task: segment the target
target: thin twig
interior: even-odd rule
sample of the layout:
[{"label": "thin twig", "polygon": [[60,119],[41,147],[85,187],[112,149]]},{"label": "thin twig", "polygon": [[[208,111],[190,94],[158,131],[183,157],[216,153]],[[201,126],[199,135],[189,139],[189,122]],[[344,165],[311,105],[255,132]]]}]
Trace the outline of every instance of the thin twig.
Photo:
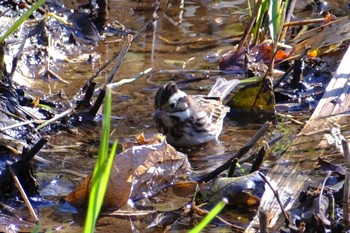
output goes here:
[{"label": "thin twig", "polygon": [[7,144],[8,145],[4,145],[4,147],[12,153],[16,155],[20,155],[22,153],[20,151],[11,146]]},{"label": "thin twig", "polygon": [[[95,73],[96,74],[90,77],[82,88],[82,91],[86,91],[85,90],[94,80],[96,78],[100,75],[102,71],[108,67],[109,65],[115,61],[117,60],[115,59],[119,56],[120,52],[118,53],[117,53],[107,62]],[[152,25],[154,24],[152,23],[158,19],[154,19],[149,22],[140,30],[134,35],[132,40],[131,43],[136,40],[139,36],[139,35],[145,31]]]},{"label": "thin twig", "polygon": [[22,218],[15,213],[15,208],[14,208],[11,206],[4,204],[6,203],[0,202],[0,206],[1,212],[2,214],[6,214],[10,216],[12,216],[16,218],[20,219]]},{"label": "thin twig", "polygon": [[19,127],[31,124],[37,122],[34,120],[27,120],[29,121],[21,122],[14,124],[1,128],[0,127],[0,132],[4,132],[3,131]]},{"label": "thin twig", "polygon": [[88,177],[88,175],[80,172],[69,169],[61,169],[60,172],[65,173],[79,177],[84,179],[84,178]]},{"label": "thin twig", "polygon": [[149,68],[137,74],[131,78],[127,79],[123,79],[117,82],[111,83],[107,85],[112,89],[116,87],[120,86],[124,84],[132,82],[140,78],[149,73],[152,69],[153,68]]},{"label": "thin twig", "polygon": [[1,112],[7,115],[8,116],[13,118],[19,121],[25,121],[25,119],[10,112],[3,109],[0,109],[0,113]]},{"label": "thin twig", "polygon": [[[285,18],[284,24],[289,23],[293,14],[296,2],[296,0],[291,0],[288,5],[287,8],[288,6],[287,12]],[[282,33],[280,38],[279,41],[283,41],[287,33],[288,28],[283,26],[284,28],[282,29]]]},{"label": "thin twig", "polygon": [[295,21],[289,22],[284,23],[283,26],[284,27],[296,26],[300,26],[309,24],[320,23],[324,22],[326,20],[323,18],[318,18],[314,19],[308,19]]},{"label": "thin twig", "polygon": [[127,40],[126,40],[124,45],[116,58],[113,62],[114,62],[114,64],[110,72],[107,74],[106,79],[105,86],[111,83],[112,82],[114,77],[119,70],[120,67],[130,47],[133,40],[133,35],[129,34],[127,37]]},{"label": "thin twig", "polygon": [[40,125],[35,128],[36,130],[40,130],[41,128],[45,127],[62,118],[70,114],[74,111],[73,109],[69,109],[65,111],[44,122],[44,123]]},{"label": "thin twig", "polygon": [[[330,176],[332,172],[331,171],[327,171],[326,176],[322,184],[320,192],[320,195],[324,194],[323,193],[326,182]],[[319,206],[321,206],[321,199],[320,197]]]},{"label": "thin twig", "polygon": [[10,172],[15,184],[17,188],[20,192],[23,199],[26,204],[28,209],[29,209],[30,213],[36,222],[37,220],[38,222],[38,217],[33,208],[22,186],[16,175],[15,175],[11,166],[12,165],[8,165],[8,168]]},{"label": "thin twig", "polygon": [[278,113],[277,116],[284,117],[289,119],[293,122],[299,125],[303,125],[302,126],[306,124],[298,120],[294,119],[295,118],[291,115],[287,114]]},{"label": "thin twig", "polygon": [[168,69],[166,70],[159,70],[153,73],[156,74],[189,74],[193,73],[193,74],[212,75],[238,75],[242,74],[242,71],[228,70],[203,70],[199,69],[195,70],[181,70],[177,69],[177,70]]},{"label": "thin twig", "polygon": [[62,82],[62,83],[69,84],[70,84],[70,82],[64,79],[58,74],[53,71],[49,66],[47,69],[47,74],[50,76],[52,76],[56,79]]},{"label": "thin twig", "polygon": [[50,164],[53,163],[49,160],[43,158],[43,157],[36,155],[32,158],[36,161],[39,162],[40,162],[44,164]]},{"label": "thin twig", "polygon": [[133,35],[129,34],[121,50],[118,55],[113,62],[114,62],[114,64],[111,70],[106,76],[106,81],[101,89],[99,94],[93,106],[90,108],[89,113],[91,116],[95,116],[97,114],[98,110],[102,104],[103,100],[105,96],[105,90],[106,86],[112,82],[120,67],[125,58],[126,55],[130,47],[133,40]]},{"label": "thin twig", "polygon": [[76,95],[80,95],[83,92],[90,86],[93,81],[100,73],[100,72],[113,62],[114,64],[112,68],[108,73],[106,77],[106,81],[101,89],[99,94],[93,106],[90,108],[89,113],[91,116],[95,116],[97,114],[98,110],[102,104],[105,94],[105,90],[106,86],[112,83],[113,79],[117,73],[121,65],[124,60],[126,55],[129,50],[132,43],[138,36],[148,28],[151,24],[152,23],[158,19],[154,19],[150,22],[143,28],[134,35],[129,34],[127,35],[127,39],[119,53],[116,55],[99,70],[95,75],[88,79],[88,80],[85,84],[81,89],[80,93]]},{"label": "thin twig", "polygon": [[330,171],[328,171],[324,180],[322,184],[322,186],[320,192],[320,196],[318,206],[321,206],[322,205],[321,201],[322,203],[322,197],[324,189],[326,182],[330,176],[332,172]]},{"label": "thin twig", "polygon": [[274,194],[275,197],[280,207],[285,219],[286,223],[287,227],[288,226],[290,222],[289,217],[285,210],[279,197],[278,193],[272,186],[270,182],[269,182],[264,174],[260,172],[258,172],[258,173],[263,180],[270,188]]},{"label": "thin twig", "polygon": [[[199,207],[193,203],[192,206],[192,208],[195,212],[200,214],[201,215],[205,215],[209,213],[210,212],[206,210]],[[222,222],[228,225],[229,226],[242,230],[243,230],[245,229],[240,226],[232,223],[231,223],[225,220],[219,216],[217,214],[216,218]]]}]

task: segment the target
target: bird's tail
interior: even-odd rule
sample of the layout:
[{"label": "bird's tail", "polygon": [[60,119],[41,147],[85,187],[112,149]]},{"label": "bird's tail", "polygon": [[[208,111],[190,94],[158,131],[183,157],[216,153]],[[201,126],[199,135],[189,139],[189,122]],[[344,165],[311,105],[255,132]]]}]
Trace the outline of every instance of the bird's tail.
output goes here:
[{"label": "bird's tail", "polygon": [[212,88],[208,95],[208,97],[219,97],[222,101],[240,82],[238,79],[229,80],[229,81],[224,78],[217,78],[216,82]]}]

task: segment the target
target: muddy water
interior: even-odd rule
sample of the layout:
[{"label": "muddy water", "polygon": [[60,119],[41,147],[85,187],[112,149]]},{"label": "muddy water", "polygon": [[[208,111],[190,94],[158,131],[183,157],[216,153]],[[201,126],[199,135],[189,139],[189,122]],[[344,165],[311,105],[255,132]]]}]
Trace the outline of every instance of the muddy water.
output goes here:
[{"label": "muddy water", "polygon": [[[162,3],[156,13],[161,18],[154,24],[152,29],[142,34],[134,43],[114,80],[115,81],[130,77],[149,68],[153,68],[150,74],[145,76],[132,83],[113,89],[113,122],[112,126],[115,130],[112,137],[122,141],[139,134],[153,135],[156,131],[153,119],[153,106],[155,93],[160,84],[170,80],[187,80],[194,77],[192,74],[161,74],[157,71],[202,69],[206,68],[217,69],[217,64],[208,62],[208,57],[215,53],[221,53],[229,49],[233,40],[229,38],[226,43],[221,39],[240,33],[243,27],[239,20],[245,20],[239,11],[242,2],[218,1],[210,3],[202,2],[186,2],[183,6],[181,1],[174,1],[168,10]],[[115,54],[119,51],[123,43],[120,36],[107,36],[96,45],[86,45],[74,54],[69,54],[70,60],[90,53],[94,60],[90,65],[83,62],[73,63],[59,62],[54,67],[57,72],[68,84],[57,81],[38,80],[33,87],[42,89],[53,94],[63,90],[69,99],[76,93],[84,82]],[[57,159],[56,167],[73,169],[86,173],[91,170],[94,160],[89,157],[96,155],[96,147],[99,135],[99,123],[95,126],[87,125],[72,130],[73,132],[52,136],[50,142],[53,148],[62,148],[68,152],[56,155],[48,149],[49,159]],[[118,21],[133,31],[138,31],[151,20],[154,12],[154,4],[125,1],[111,1],[110,22]],[[200,156],[195,160],[200,162],[203,154],[214,155],[235,151],[247,142],[251,135],[259,126],[252,126],[252,130],[243,130],[235,122],[225,122],[224,130],[221,138],[222,142],[200,150],[193,156]],[[208,80],[185,85],[181,87],[193,94],[197,93],[206,94],[209,85],[215,82],[215,76],[211,76]],[[103,83],[105,71],[97,80]],[[209,41],[204,43],[197,43],[198,39]],[[203,73],[195,76],[196,77],[206,77]],[[206,163],[196,166],[203,168]],[[68,5],[77,9],[78,5]],[[212,162],[221,161],[216,158]]]},{"label": "muddy water", "polygon": [[[231,48],[232,44],[235,40],[232,36],[242,32],[247,13],[244,9],[245,0],[237,1],[171,1],[171,6],[168,10],[164,4],[160,4],[160,10],[155,11],[155,1],[115,1],[110,1],[110,23],[118,21],[134,32],[139,30],[152,19],[152,15],[156,14],[160,17],[151,29],[142,34],[132,45],[114,81],[130,77],[152,67],[151,73],[132,83],[113,89],[113,103],[112,138],[127,141],[134,136],[144,132],[146,136],[156,134],[156,129],[153,120],[153,105],[155,93],[160,84],[170,80],[182,81],[193,78],[193,74],[171,74],[158,71],[202,69],[217,69],[217,64],[208,59]],[[40,155],[50,163],[36,163],[37,176],[41,186],[41,194],[45,200],[52,201],[53,206],[40,210],[40,224],[52,228],[62,225],[71,232],[74,230],[81,231],[80,225],[75,223],[71,213],[65,213],[56,209],[58,200],[68,194],[83,176],[91,172],[97,152],[100,128],[100,121],[95,124],[85,124],[71,130],[48,137],[50,142]],[[69,101],[88,78],[96,72],[102,65],[113,57],[120,50],[124,38],[120,36],[106,36],[95,45],[83,45],[77,49],[75,48],[66,53],[70,60],[81,58],[81,62],[66,62],[62,60],[56,59],[52,67],[68,84],[59,81],[36,78],[31,80],[31,88],[35,89],[46,95],[53,95],[62,91]],[[205,173],[219,165],[246,143],[260,126],[252,124],[243,126],[226,119],[220,142],[192,151],[186,151],[190,154],[193,167],[198,175]],[[215,76],[210,76],[207,80],[180,86],[191,93],[205,94],[209,85],[215,82]],[[76,9],[81,2],[74,4],[67,0],[67,6]],[[97,80],[103,83],[106,70]],[[205,77],[205,74],[196,74],[195,77]],[[86,62],[88,56],[92,57],[92,62]],[[72,222],[73,226],[66,228]],[[55,58],[55,53],[51,55]]]}]

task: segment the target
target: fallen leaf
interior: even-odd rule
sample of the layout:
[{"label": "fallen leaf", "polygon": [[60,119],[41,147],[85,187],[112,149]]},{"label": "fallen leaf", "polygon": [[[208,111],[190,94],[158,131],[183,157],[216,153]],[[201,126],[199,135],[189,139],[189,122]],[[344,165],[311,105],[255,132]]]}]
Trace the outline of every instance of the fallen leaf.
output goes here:
[{"label": "fallen leaf", "polygon": [[233,120],[241,122],[250,122],[264,121],[274,116],[275,112],[275,99],[271,81],[269,78],[266,78],[257,83],[250,84],[240,89],[239,92],[235,93],[231,98],[231,99],[225,104],[231,108],[229,114],[228,112],[227,117]]},{"label": "fallen leaf", "polygon": [[[137,200],[144,197],[152,196],[163,190],[167,186],[176,181],[179,175],[190,173],[190,165],[186,155],[177,151],[164,140],[160,143],[149,145],[134,146],[117,155],[113,165],[109,182],[104,200],[103,207],[108,208],[119,208],[125,204],[129,199],[133,200]],[[82,205],[87,203],[91,180],[91,176],[89,176],[65,198],[67,201],[74,205]]]}]

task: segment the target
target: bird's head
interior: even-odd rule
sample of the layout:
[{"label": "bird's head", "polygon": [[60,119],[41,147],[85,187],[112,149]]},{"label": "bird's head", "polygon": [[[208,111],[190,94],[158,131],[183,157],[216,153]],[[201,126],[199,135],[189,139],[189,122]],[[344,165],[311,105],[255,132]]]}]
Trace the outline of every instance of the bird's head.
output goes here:
[{"label": "bird's head", "polygon": [[190,112],[188,98],[185,92],[181,91],[178,87],[175,82],[171,81],[161,86],[157,92],[155,99],[155,107],[156,111],[155,116],[156,119],[162,118],[163,116],[172,117],[176,117],[183,121],[190,117]]}]

